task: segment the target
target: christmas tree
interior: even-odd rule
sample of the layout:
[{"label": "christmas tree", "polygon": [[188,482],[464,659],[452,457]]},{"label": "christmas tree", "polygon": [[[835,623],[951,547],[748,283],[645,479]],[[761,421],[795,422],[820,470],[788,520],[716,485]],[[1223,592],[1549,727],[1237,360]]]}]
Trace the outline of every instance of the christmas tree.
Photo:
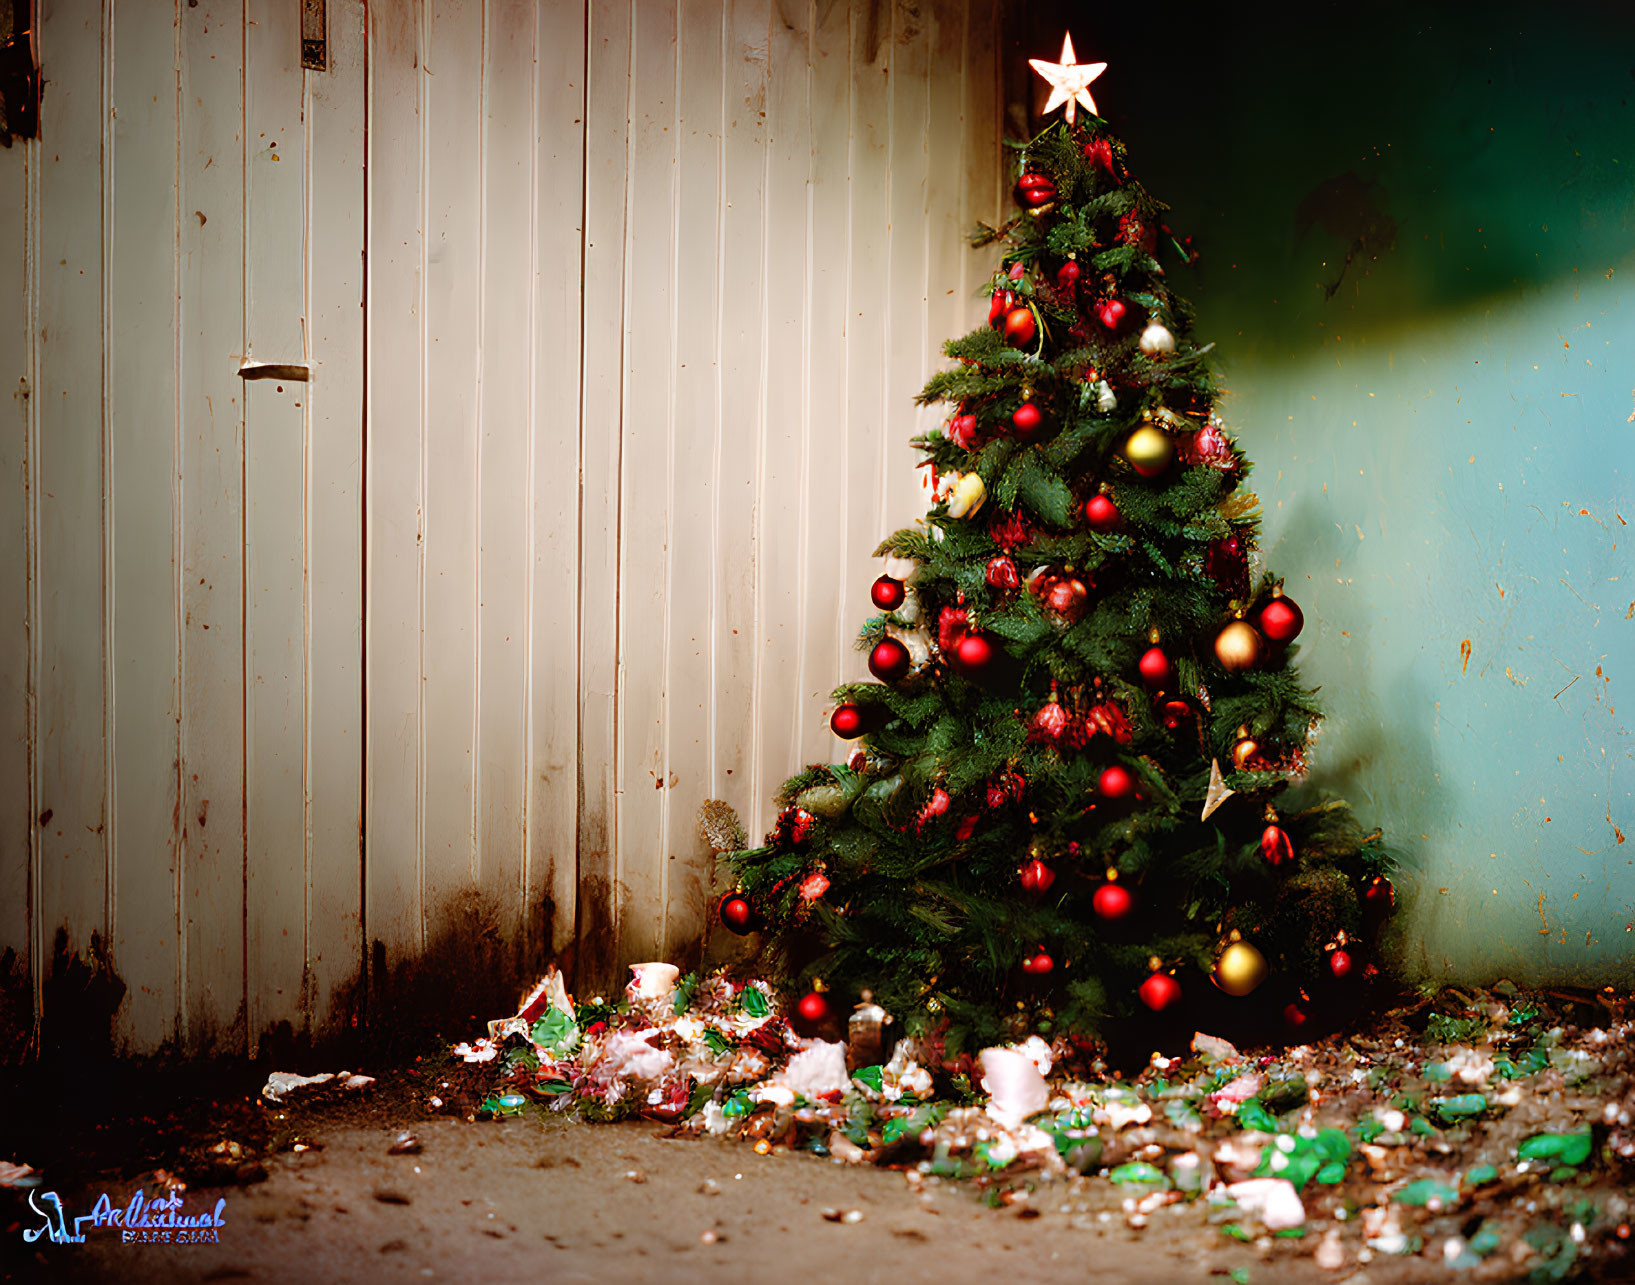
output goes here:
[{"label": "christmas tree", "polygon": [[1166,209],[1129,173],[1125,146],[1107,131],[1086,88],[1101,67],[1075,64],[1070,40],[1059,64],[1035,63],[1067,111],[1019,150],[1016,217],[976,238],[1000,248],[987,325],[944,346],[955,366],[930,378],[919,401],[948,407],[946,425],[915,440],[933,471],[936,498],[925,520],[884,540],[886,564],[858,643],[876,680],[840,687],[831,728],[858,745],[846,763],[809,767],[782,786],[778,822],[762,846],[724,855],[734,886],[718,903],[722,923],[737,932],[760,931],[789,983],[809,989],[798,1011],[811,1020],[868,992],[912,1033],[939,1027],[964,1046],[1032,1029],[1094,1035],[1128,1017],[1206,1004],[1218,1027],[1232,1027],[1232,1007],[1300,1025],[1373,966],[1370,946],[1392,897],[1387,850],[1335,800],[1283,814],[1276,800],[1304,772],[1320,709],[1293,666],[1303,615],[1270,574],[1252,575],[1259,515],[1246,460],[1216,413],[1216,386],[1188,304],[1170,288],[1169,269],[1193,258],[1163,222]]}]

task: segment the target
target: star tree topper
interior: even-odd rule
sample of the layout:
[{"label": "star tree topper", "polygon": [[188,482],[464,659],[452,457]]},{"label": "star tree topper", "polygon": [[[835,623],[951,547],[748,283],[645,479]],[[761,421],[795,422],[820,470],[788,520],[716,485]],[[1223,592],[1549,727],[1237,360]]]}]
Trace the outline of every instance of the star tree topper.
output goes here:
[{"label": "star tree topper", "polygon": [[1106,68],[1107,63],[1077,64],[1070,34],[1065,34],[1060,63],[1052,64],[1040,59],[1031,59],[1029,65],[1051,85],[1051,95],[1044,109],[1046,115],[1065,103],[1065,118],[1070,126],[1075,120],[1076,105],[1081,103],[1092,113],[1099,114],[1087,86],[1101,75]]}]

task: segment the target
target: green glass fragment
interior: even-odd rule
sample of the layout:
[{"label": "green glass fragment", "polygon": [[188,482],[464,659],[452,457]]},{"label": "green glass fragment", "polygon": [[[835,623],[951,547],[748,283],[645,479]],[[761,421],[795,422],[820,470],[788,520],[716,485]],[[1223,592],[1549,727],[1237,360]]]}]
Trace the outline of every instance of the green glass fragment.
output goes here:
[{"label": "green glass fragment", "polygon": [[881,1093],[883,1085],[883,1067],[876,1065],[858,1069],[852,1075],[852,1079],[863,1084],[876,1093]]},{"label": "green glass fragment", "polygon": [[1411,1119],[1409,1128],[1411,1133],[1417,1136],[1430,1137],[1435,1136],[1436,1131],[1435,1127],[1422,1117],[1416,1116]]},{"label": "green glass fragment", "polygon": [[1251,1234],[1238,1224],[1229,1223],[1222,1226],[1221,1230],[1225,1234],[1235,1239],[1245,1243],[1251,1242],[1253,1238]]},{"label": "green glass fragment", "polygon": [[770,1010],[766,997],[757,986],[746,986],[740,994],[739,1005],[744,1012],[753,1018],[766,1017]]},{"label": "green glass fragment", "polygon": [[535,1021],[530,1030],[530,1037],[535,1044],[556,1055],[569,1053],[579,1045],[580,1029],[568,1014],[551,1006],[542,1017]]},{"label": "green glass fragment", "polygon": [[1435,1100],[1430,1105],[1432,1110],[1443,1120],[1456,1120],[1482,1114],[1488,1108],[1488,1101],[1485,1095],[1478,1093],[1468,1093]]},{"label": "green glass fragment", "polygon": [[1260,1101],[1251,1097],[1239,1105],[1236,1115],[1239,1124],[1243,1129],[1270,1132],[1275,1132],[1277,1128],[1276,1120],[1266,1109]]},{"label": "green glass fragment", "polygon": [[1584,1164],[1589,1158],[1593,1147],[1592,1133],[1587,1129],[1576,1133],[1534,1135],[1526,1139],[1519,1145],[1517,1153],[1519,1158],[1524,1160],[1547,1159],[1569,1166]]},{"label": "green glass fragment", "polygon": [[1171,1182],[1164,1173],[1146,1162],[1132,1161],[1116,1167],[1108,1174],[1111,1181],[1119,1185],[1132,1185],[1149,1186],[1168,1191]]},{"label": "green glass fragment", "polygon": [[1459,1191],[1438,1179],[1425,1178],[1412,1181],[1394,1194],[1393,1201],[1413,1206],[1424,1207],[1434,1200],[1444,1206],[1451,1206],[1459,1200]]},{"label": "green glass fragment", "polygon": [[1497,1168],[1491,1165],[1480,1165],[1474,1167],[1465,1174],[1464,1185],[1471,1187],[1480,1186],[1496,1180],[1499,1176]]}]

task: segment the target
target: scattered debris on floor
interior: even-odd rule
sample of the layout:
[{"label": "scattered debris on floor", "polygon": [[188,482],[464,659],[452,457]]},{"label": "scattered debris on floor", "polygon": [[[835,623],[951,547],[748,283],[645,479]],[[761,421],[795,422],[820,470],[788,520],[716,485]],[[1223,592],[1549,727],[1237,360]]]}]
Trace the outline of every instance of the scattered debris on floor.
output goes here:
[{"label": "scattered debris on floor", "polygon": [[[622,1003],[575,1003],[552,971],[511,1017],[490,1023],[487,1036],[462,1045],[426,1100],[431,1111],[495,1120],[545,1108],[591,1121],[641,1116],[668,1125],[674,1136],[738,1137],[762,1154],[785,1148],[900,1169],[911,1187],[965,1179],[990,1203],[1036,1217],[1043,1201],[1103,1224],[1116,1217],[1137,1233],[1157,1219],[1195,1219],[1203,1231],[1279,1253],[1305,1254],[1335,1274],[1401,1256],[1420,1256],[1486,1279],[1566,1280],[1585,1271],[1635,1270],[1628,1245],[1635,1179],[1635,1075],[1629,995],[1524,991],[1503,982],[1488,994],[1449,989],[1387,1014],[1368,1030],[1289,1048],[1247,1052],[1202,1032],[1183,1056],[1154,1055],[1138,1076],[1115,1078],[1085,1045],[1032,1037],[1012,1046],[953,1056],[932,1040],[881,1041],[886,1016],[873,1004],[859,1005],[847,1044],[800,1037],[765,982],[679,975],[672,965],[639,965]],[[823,1210],[830,1221],[857,1221],[858,1211]]]},{"label": "scattered debris on floor", "polygon": [[336,1090],[342,1092],[360,1092],[372,1088],[375,1083],[374,1077],[343,1071],[336,1073],[324,1073],[308,1076],[287,1072],[272,1072],[261,1091],[262,1097],[271,1102],[280,1104],[298,1099],[316,1089]]}]

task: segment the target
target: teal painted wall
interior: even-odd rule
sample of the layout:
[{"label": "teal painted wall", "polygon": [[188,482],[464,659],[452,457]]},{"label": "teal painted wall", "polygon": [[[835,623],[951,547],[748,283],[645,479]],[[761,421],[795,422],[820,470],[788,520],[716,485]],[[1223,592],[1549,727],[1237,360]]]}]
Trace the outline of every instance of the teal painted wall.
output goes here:
[{"label": "teal painted wall", "polygon": [[1228,395],[1219,409],[1257,466],[1250,482],[1264,504],[1263,556],[1307,614],[1300,664],[1329,711],[1317,745],[1312,783],[1344,794],[1406,854],[1398,929],[1408,969],[1423,978],[1609,982],[1635,973],[1635,739],[1635,493],[1635,16],[1630,6],[1470,7],[1439,17],[1420,5],[1307,9],[1295,23],[1222,15],[1178,34],[1136,25],[1098,29],[1099,14],[1066,10],[1082,59],[1109,61],[1097,99],[1131,148],[1132,168],[1193,236],[1203,261],[1175,286],[1199,306],[1198,339],[1213,342]]}]

